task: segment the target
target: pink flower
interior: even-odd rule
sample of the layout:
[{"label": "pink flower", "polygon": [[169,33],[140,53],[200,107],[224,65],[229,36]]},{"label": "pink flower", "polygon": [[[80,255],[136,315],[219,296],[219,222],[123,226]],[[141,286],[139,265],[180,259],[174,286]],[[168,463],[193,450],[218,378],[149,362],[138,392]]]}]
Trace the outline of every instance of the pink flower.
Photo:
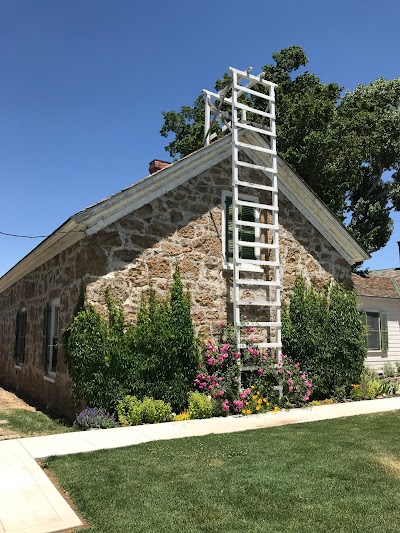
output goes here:
[{"label": "pink flower", "polygon": [[292,391],[293,390],[293,386],[289,386],[289,391]]},{"label": "pink flower", "polygon": [[288,379],[288,381],[287,381],[289,385],[292,385],[293,383],[293,379]]},{"label": "pink flower", "polygon": [[244,403],[243,401],[239,400],[234,400],[233,403],[238,409],[241,409],[243,407]]},{"label": "pink flower", "polygon": [[283,374],[283,370],[281,369],[279,369],[278,372],[279,374]]},{"label": "pink flower", "polygon": [[223,321],[222,320],[219,324],[219,325],[221,328],[225,327],[225,322]]},{"label": "pink flower", "polygon": [[309,400],[309,396],[305,395],[303,398],[303,401],[306,402]]},{"label": "pink flower", "polygon": [[223,378],[221,377],[219,377],[218,380],[218,382],[221,382]]},{"label": "pink flower", "polygon": [[263,369],[258,369],[257,371],[259,375],[260,373],[260,375],[264,373],[264,370]]},{"label": "pink flower", "polygon": [[229,411],[229,402],[230,401],[226,400],[222,403],[222,411],[227,412],[225,411]]},{"label": "pink flower", "polygon": [[218,358],[218,361],[221,362],[225,359],[224,358],[221,354]]},{"label": "pink flower", "polygon": [[263,355],[262,358],[263,361],[266,361],[267,360],[267,356],[265,355]]},{"label": "pink flower", "polygon": [[212,390],[213,389],[212,385],[209,385],[208,388],[208,390]]},{"label": "pink flower", "polygon": [[210,357],[209,359],[208,357],[207,364],[211,366],[215,364],[215,360],[214,357]]}]

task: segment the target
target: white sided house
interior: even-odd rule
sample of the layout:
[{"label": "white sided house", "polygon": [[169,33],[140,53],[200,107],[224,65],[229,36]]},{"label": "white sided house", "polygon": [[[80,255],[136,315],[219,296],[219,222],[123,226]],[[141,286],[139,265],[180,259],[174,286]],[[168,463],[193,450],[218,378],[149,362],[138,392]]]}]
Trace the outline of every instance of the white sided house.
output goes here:
[{"label": "white sided house", "polygon": [[386,363],[394,365],[400,361],[400,290],[399,286],[400,270],[396,269],[373,271],[365,276],[353,275],[353,282],[357,295],[358,308],[368,329],[366,341],[368,350],[366,362],[366,366],[381,371]]}]

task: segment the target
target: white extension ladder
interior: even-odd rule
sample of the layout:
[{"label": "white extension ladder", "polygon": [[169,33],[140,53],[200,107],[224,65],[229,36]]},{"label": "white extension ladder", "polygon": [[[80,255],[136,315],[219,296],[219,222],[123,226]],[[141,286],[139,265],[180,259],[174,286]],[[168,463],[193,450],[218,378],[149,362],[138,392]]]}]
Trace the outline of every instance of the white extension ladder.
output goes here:
[{"label": "white extension ladder", "polygon": [[[237,350],[247,346],[241,340],[243,327],[254,326],[262,335],[262,340],[258,344],[259,348],[275,349],[279,359],[281,355],[281,301],[279,246],[277,161],[275,111],[275,84],[265,80],[262,74],[255,76],[250,74],[251,68],[241,71],[230,67],[231,81],[225,88],[218,93],[204,90],[206,96],[205,113],[205,142],[207,146],[216,135],[211,135],[212,125],[216,119],[219,125],[224,124],[222,131],[228,129],[232,135],[232,188],[233,234],[233,305],[234,325],[237,341]],[[247,195],[254,190],[255,195],[268,194],[271,200],[269,204],[241,199],[241,192],[245,187]],[[260,216],[255,217],[255,221],[242,221],[239,215],[241,205],[254,208]],[[248,169],[260,171],[269,179],[260,183],[259,179],[253,182],[251,178],[241,179],[241,174]],[[259,237],[250,242],[239,239],[242,226],[254,228]],[[253,144],[240,140],[247,131],[259,133],[267,142]],[[241,257],[241,247],[254,247],[254,259],[246,259]],[[243,314],[248,307],[254,307],[256,315],[254,321],[243,321]],[[265,102],[265,110],[256,109],[253,102],[255,98],[260,102]],[[269,250],[269,259],[262,259],[260,255],[265,255],[265,250]],[[263,319],[264,316],[273,317],[268,320]],[[240,159],[239,154],[248,155]],[[252,173],[247,170],[249,177]]]}]

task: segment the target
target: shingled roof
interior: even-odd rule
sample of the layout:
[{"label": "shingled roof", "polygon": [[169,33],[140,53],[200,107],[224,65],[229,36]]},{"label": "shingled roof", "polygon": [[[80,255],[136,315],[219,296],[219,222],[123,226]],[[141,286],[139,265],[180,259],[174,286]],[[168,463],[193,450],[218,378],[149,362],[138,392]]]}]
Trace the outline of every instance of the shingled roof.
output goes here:
[{"label": "shingled roof", "polygon": [[371,275],[366,275],[366,276],[355,274],[352,275],[352,279],[356,293],[359,296],[400,299],[400,290],[395,281],[390,275],[386,277],[381,275],[375,277],[372,272]]}]

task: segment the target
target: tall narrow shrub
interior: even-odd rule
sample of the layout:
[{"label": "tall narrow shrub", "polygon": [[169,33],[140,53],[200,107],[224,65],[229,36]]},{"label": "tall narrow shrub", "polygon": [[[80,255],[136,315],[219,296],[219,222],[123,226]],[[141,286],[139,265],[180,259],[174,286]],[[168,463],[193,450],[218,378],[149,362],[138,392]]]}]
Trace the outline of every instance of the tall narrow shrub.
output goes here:
[{"label": "tall narrow shrub", "polygon": [[363,326],[357,308],[356,299],[354,291],[348,290],[338,283],[334,282],[320,291],[311,286],[307,287],[303,278],[297,278],[293,294],[289,307],[283,310],[282,317],[282,336],[283,352],[299,363],[313,380],[314,384],[314,396],[325,397],[333,395],[338,387],[349,389],[351,384],[359,381],[363,367],[366,354]]},{"label": "tall narrow shrub", "polygon": [[155,290],[151,287],[148,300],[142,298],[141,305],[136,326],[132,329],[131,349],[137,360],[143,378],[138,386],[134,386],[133,393],[139,397],[151,394],[154,398],[161,399],[171,404],[174,410],[179,410],[185,408],[187,402],[188,392],[193,389],[193,382],[197,372],[199,359],[199,349],[191,315],[191,304],[189,294],[184,294],[179,268],[176,265],[169,300],[157,300]]}]

